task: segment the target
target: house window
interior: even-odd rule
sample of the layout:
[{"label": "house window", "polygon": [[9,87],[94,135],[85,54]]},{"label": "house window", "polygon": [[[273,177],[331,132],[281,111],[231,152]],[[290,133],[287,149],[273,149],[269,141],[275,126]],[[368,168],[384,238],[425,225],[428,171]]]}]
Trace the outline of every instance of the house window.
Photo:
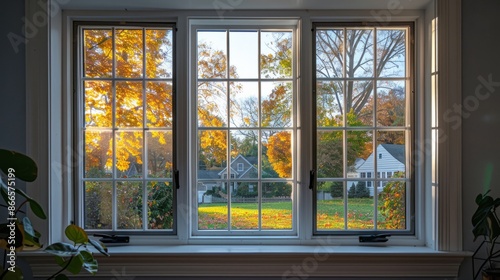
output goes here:
[{"label": "house window", "polygon": [[[371,180],[363,180],[367,187],[383,185],[378,169],[385,168],[387,164],[401,164],[406,171],[411,165],[407,165],[405,159],[409,158],[407,148],[412,146],[411,112],[413,83],[412,64],[412,24],[400,24],[396,23],[382,26],[362,24],[315,23],[314,28],[314,64],[315,106],[313,126],[315,130],[313,142],[314,167],[317,171],[316,191],[331,188],[328,186],[341,184],[345,188],[349,187],[347,172],[356,166],[355,161],[361,157],[365,162],[358,169],[367,170],[367,178],[372,178],[372,171],[377,177]],[[372,197],[354,198],[344,197],[342,201],[316,200],[314,207],[314,230],[316,234],[349,233],[355,234],[361,231],[394,231],[410,233],[412,226],[406,219],[410,214],[406,201],[412,202],[413,198],[407,190],[410,186],[409,172],[403,171],[392,184],[397,185],[398,196],[378,194],[378,189],[374,188]],[[402,198],[397,220],[384,209],[384,202],[396,200]],[[394,163],[387,161],[381,162],[383,149],[395,157]],[[360,198],[367,209],[358,216]]]},{"label": "house window", "polygon": [[[220,186],[220,192],[211,195],[218,197],[213,204],[198,204],[196,213],[193,218],[194,233],[199,235],[210,234],[246,234],[250,231],[268,235],[294,231],[294,214],[293,191],[296,187],[294,152],[293,144],[297,130],[295,116],[295,85],[296,81],[294,52],[295,36],[295,26],[262,26],[260,22],[243,21],[228,25],[220,25],[220,21],[206,22],[193,21],[191,37],[196,46],[192,54],[193,60],[192,69],[193,75],[192,90],[196,116],[196,138],[192,142],[197,143],[194,162],[199,164],[193,166],[197,185],[214,180],[208,173],[225,171],[231,174],[230,178],[214,182]],[[233,178],[235,170],[231,168],[237,157],[248,159],[255,159],[255,166]],[[239,162],[236,168],[237,172],[243,171],[243,164]]]},{"label": "house window", "polygon": [[90,231],[147,232],[162,230],[173,233],[175,228],[173,174],[175,161],[173,100],[174,76],[174,27],[170,25],[115,25],[108,23],[89,24],[85,23],[75,23],[75,35],[78,43],[76,50],[79,66],[76,70],[77,105],[79,114],[76,134],[80,143],[81,153],[77,184],[83,207],[81,219],[85,229]]}]

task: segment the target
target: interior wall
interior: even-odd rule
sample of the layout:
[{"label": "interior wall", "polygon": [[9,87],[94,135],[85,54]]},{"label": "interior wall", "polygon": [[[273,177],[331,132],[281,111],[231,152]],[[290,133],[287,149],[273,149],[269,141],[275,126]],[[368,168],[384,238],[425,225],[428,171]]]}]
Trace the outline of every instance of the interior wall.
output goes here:
[{"label": "interior wall", "polygon": [[[450,116],[462,116],[462,124],[463,136],[463,233],[464,249],[472,251],[477,244],[472,242],[470,219],[475,209],[474,196],[491,186],[494,195],[500,196],[500,64],[500,19],[499,15],[500,0],[462,0],[463,22],[463,108],[452,112]],[[1,59],[0,80],[2,87],[0,94],[0,147],[21,151],[25,151],[26,126],[25,85],[25,47],[23,43],[17,45],[17,53],[9,40],[8,34],[22,35],[24,8],[24,1],[16,0],[3,0],[5,9],[1,9],[0,40]],[[470,260],[467,260],[462,266],[459,279],[463,280],[472,278]],[[193,280],[196,278],[170,278],[175,279]],[[141,277],[130,277],[135,280],[146,279]],[[264,280],[278,279],[282,278],[260,278]],[[237,278],[243,280],[247,280],[251,278]]]}]

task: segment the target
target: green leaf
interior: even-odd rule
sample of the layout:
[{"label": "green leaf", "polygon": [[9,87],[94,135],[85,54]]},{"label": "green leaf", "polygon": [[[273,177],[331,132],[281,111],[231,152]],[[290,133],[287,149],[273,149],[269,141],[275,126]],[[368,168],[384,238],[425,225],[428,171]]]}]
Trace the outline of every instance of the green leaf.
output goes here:
[{"label": "green leaf", "polygon": [[25,233],[29,234],[31,236],[35,237],[35,233],[31,223],[28,217],[24,217],[23,220],[23,225]]},{"label": "green leaf", "polygon": [[79,254],[78,250],[72,245],[70,244],[58,242],[48,246],[44,251],[62,257],[68,257],[73,256]]},{"label": "green leaf", "polygon": [[64,274],[58,274],[55,278],[55,280],[69,280],[69,278]]},{"label": "green leaf", "polygon": [[[3,183],[3,182],[0,183],[2,184],[0,188],[0,193],[4,200],[6,204],[9,202],[8,194],[6,189],[4,188]],[[1,177],[0,180],[1,181]]]},{"label": "green leaf", "polygon": [[3,277],[2,280],[20,280],[24,279],[21,268],[17,266],[14,267],[14,272],[13,272],[10,270],[9,269]]},{"label": "green leaf", "polygon": [[83,260],[80,253],[79,253],[66,262],[65,261],[65,265],[69,260],[69,264],[66,268],[66,270],[67,270],[73,274],[78,274],[82,270],[83,264]]},{"label": "green leaf", "polygon": [[9,227],[10,223],[0,224],[0,248],[2,248],[6,250],[10,250],[10,246],[15,246],[16,250],[21,247],[23,247],[23,232],[22,225],[16,222],[15,225],[15,238],[14,236],[15,245],[13,244],[8,244],[8,238],[10,235],[11,231],[11,227]]},{"label": "green leaf", "polygon": [[90,244],[102,254],[106,256],[109,256],[108,250],[105,245],[98,241],[91,239],[89,239]]},{"label": "green leaf", "polygon": [[95,260],[93,256],[90,252],[86,251],[80,251],[80,253],[82,257],[84,263],[83,264],[83,268],[89,272],[93,274],[95,274],[98,270],[98,265],[97,260]]},{"label": "green leaf", "polygon": [[[0,149],[0,169],[6,174],[12,173],[15,174],[15,177],[21,180],[28,182],[33,182],[37,177],[37,173],[38,169],[36,163],[29,157],[21,153],[16,152],[3,149]],[[9,172],[9,169],[14,170],[14,172]]]},{"label": "green leaf", "polygon": [[45,213],[43,209],[35,200],[31,199],[29,199],[29,204],[32,211],[35,215],[41,219],[45,219],[44,220],[47,218]]},{"label": "green leaf", "polygon": [[75,225],[70,225],[66,227],[65,232],[65,233],[69,240],[73,241],[77,244],[83,243],[87,243],[89,239],[85,231],[81,228]]}]

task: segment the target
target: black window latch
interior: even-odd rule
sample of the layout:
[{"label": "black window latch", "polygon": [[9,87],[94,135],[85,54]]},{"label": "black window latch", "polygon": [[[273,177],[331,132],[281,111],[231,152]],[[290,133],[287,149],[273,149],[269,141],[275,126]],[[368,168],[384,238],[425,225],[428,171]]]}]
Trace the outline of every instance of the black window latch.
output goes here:
[{"label": "black window latch", "polygon": [[106,244],[107,243],[129,243],[129,236],[119,235],[115,235],[99,234],[95,234],[92,236],[98,237],[102,237],[98,240],[101,242]]},{"label": "black window latch", "polygon": [[363,235],[359,236],[359,241],[360,243],[371,242],[388,242],[388,237],[392,236],[389,234],[378,234],[374,235]]}]

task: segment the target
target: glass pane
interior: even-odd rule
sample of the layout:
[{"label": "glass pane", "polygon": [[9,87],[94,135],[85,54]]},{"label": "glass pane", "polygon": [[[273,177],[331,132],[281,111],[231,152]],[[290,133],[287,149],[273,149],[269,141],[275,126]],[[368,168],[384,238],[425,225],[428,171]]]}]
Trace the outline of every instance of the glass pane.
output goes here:
[{"label": "glass pane", "polygon": [[232,181],[228,183],[222,183],[229,185],[231,196],[231,229],[236,230],[240,230],[259,229],[259,219],[258,182],[236,182]]},{"label": "glass pane", "polygon": [[317,127],[332,127],[343,126],[343,111],[344,105],[343,82],[337,81],[323,81],[317,83],[316,111],[317,117]]},{"label": "glass pane", "polygon": [[347,77],[372,77],[373,75],[374,52],[373,35],[373,29],[348,29],[346,32],[346,71]]},{"label": "glass pane", "polygon": [[217,130],[213,130],[203,131],[198,132],[198,179],[215,179],[222,178],[222,171],[226,169],[227,165],[227,131]]},{"label": "glass pane", "polygon": [[344,165],[343,156],[343,131],[317,131],[317,150],[316,161],[317,167],[317,178],[342,178],[343,176]]},{"label": "glass pane", "polygon": [[198,78],[227,78],[227,36],[225,30],[218,31],[197,31],[198,62]]},{"label": "glass pane", "polygon": [[116,82],[116,127],[143,127],[143,103],[142,86],[142,82]]},{"label": "glass pane", "polygon": [[406,154],[404,138],[404,131],[392,131],[388,132],[378,132],[376,153],[377,161],[377,172],[392,172],[393,175],[397,172],[405,172],[406,168]]},{"label": "glass pane", "polygon": [[172,84],[169,82],[146,82],[146,103],[147,101],[146,109],[147,127],[162,127],[171,128],[172,126],[173,105],[172,96]]},{"label": "glass pane", "polygon": [[[437,182],[438,160],[437,150],[438,146],[438,130],[436,129],[432,129],[431,132],[431,139],[432,137],[431,146],[431,165],[432,181],[433,183]],[[426,152],[428,148],[428,146],[426,146]]]},{"label": "glass pane", "polygon": [[232,178],[258,178],[258,131],[254,130],[231,131],[231,170]]},{"label": "glass pane", "polygon": [[377,72],[379,77],[406,77],[406,30],[398,29],[377,29]]},{"label": "glass pane", "polygon": [[261,78],[292,78],[292,64],[293,60],[292,43],[292,32],[261,32],[261,52],[260,56]]},{"label": "glass pane", "polygon": [[112,94],[111,82],[107,81],[85,81],[85,127],[112,127],[113,93]]},{"label": "glass pane", "polygon": [[327,182],[317,182],[317,218],[317,230],[341,230],[345,228],[344,207],[344,188],[342,182],[325,181]]},{"label": "glass pane", "polygon": [[112,202],[112,197],[113,193],[112,182],[96,182],[88,181],[84,182],[85,196],[84,195],[85,207],[84,211],[85,215],[85,229],[112,229],[112,215],[113,211]]},{"label": "glass pane", "polygon": [[230,84],[230,127],[257,127],[259,122],[258,86],[258,82],[240,82],[236,83],[232,82]]},{"label": "glass pane", "polygon": [[437,93],[438,82],[437,75],[431,75],[431,126],[434,127],[438,126],[438,113],[437,109],[438,103],[438,91]]},{"label": "glass pane", "polygon": [[115,32],[115,44],[116,76],[126,78],[135,78],[142,77],[143,73],[143,30],[139,29],[117,29]]},{"label": "glass pane", "polygon": [[339,78],[344,77],[343,72],[344,50],[344,29],[334,29],[326,30],[318,29],[316,33],[316,74],[318,78]]},{"label": "glass pane", "polygon": [[349,230],[374,229],[374,201],[373,197],[370,197],[370,193],[368,185],[373,182],[369,181],[369,182],[360,181],[356,184],[351,184],[348,189],[347,209],[347,226]]},{"label": "glass pane", "polygon": [[112,177],[112,131],[103,132],[105,131],[85,131],[85,155],[84,159],[85,165],[84,178],[108,178]]},{"label": "glass pane", "polygon": [[292,126],[292,115],[293,105],[292,82],[261,82],[261,107],[262,114],[261,121],[261,125],[264,127],[275,127],[279,128],[290,127]]},{"label": "glass pane", "polygon": [[142,178],[142,163],[143,133],[139,131],[132,132],[128,131],[129,132],[116,132],[115,136],[116,138],[116,152],[115,156],[116,164],[116,174],[117,178]]},{"label": "glass pane", "polygon": [[406,96],[405,81],[378,81],[377,88],[377,126],[406,126]]},{"label": "glass pane", "polygon": [[116,195],[117,193],[117,216],[118,220],[117,229],[142,229],[142,211],[143,203],[142,182],[117,182]]},{"label": "glass pane", "polygon": [[172,78],[173,46],[172,37],[172,29],[146,29],[146,72],[148,78]]},{"label": "glass pane", "polygon": [[227,83],[223,82],[199,82],[198,87],[197,103],[198,105],[198,126],[203,127],[223,127],[227,126],[228,113],[227,102]]},{"label": "glass pane", "polygon": [[228,198],[227,185],[220,181],[218,182],[198,182],[198,230],[228,230]]},{"label": "glass pane", "polygon": [[[370,156],[373,150],[373,142],[372,138],[373,132],[371,131],[363,131],[347,131],[347,145],[346,149],[347,155],[347,178],[366,178],[366,172],[373,172],[373,158]],[[348,188],[352,185],[351,183],[357,184],[357,182],[352,182],[348,182]],[[361,176],[361,172],[365,173]]]},{"label": "glass pane", "polygon": [[[406,229],[406,183],[403,181],[382,181],[380,184],[383,191],[381,191],[378,197],[378,206],[379,216],[377,225],[379,229]],[[393,178],[402,178],[402,173],[396,173]]]},{"label": "glass pane", "polygon": [[373,81],[348,81],[346,84],[346,98],[347,122],[349,126],[373,126],[373,85]]},{"label": "glass pane", "polygon": [[258,54],[258,31],[230,31],[229,35],[230,45],[229,57],[231,68],[231,72],[230,74],[231,78],[258,78],[258,67],[259,63]]},{"label": "glass pane", "polygon": [[292,178],[292,151],[291,140],[292,135],[290,131],[263,131],[262,150],[262,178]]},{"label": "glass pane", "polygon": [[277,230],[288,230],[292,229],[293,214],[292,191],[292,185],[285,182],[265,182],[262,187],[262,216],[261,220],[262,225],[262,229]]},{"label": "glass pane", "polygon": [[172,131],[146,131],[147,143],[147,155],[148,163],[147,167],[148,177],[159,178],[172,178],[173,156],[172,135]]},{"label": "glass pane", "polygon": [[112,76],[112,53],[113,43],[111,30],[90,30],[84,30],[84,43],[83,47],[84,55],[84,67],[85,77],[98,77],[103,78]]},{"label": "glass pane", "polygon": [[173,203],[174,199],[173,194],[173,188],[170,182],[148,182],[147,188],[148,194],[148,229],[173,229],[174,214]]}]

